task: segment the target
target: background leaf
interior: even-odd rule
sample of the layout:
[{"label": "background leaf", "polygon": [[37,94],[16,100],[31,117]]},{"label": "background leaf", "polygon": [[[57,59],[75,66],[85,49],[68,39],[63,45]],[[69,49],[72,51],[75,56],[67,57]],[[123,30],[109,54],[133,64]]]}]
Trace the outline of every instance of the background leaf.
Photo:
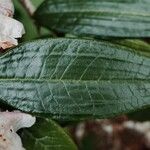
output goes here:
[{"label": "background leaf", "polygon": [[38,120],[34,126],[28,129],[24,129],[22,135],[23,146],[27,149],[25,150],[77,150],[77,149],[70,137],[64,132],[64,130],[53,121],[49,119],[38,119]]},{"label": "background leaf", "polygon": [[150,0],[115,0],[77,0],[45,0],[41,5],[36,12],[34,17],[39,25],[46,27],[59,33],[70,33],[82,36],[88,35],[106,37],[150,37],[150,10],[149,8],[150,4]]},{"label": "background leaf", "polygon": [[28,14],[24,8],[24,6],[23,8],[19,1],[21,0],[13,0],[15,7],[15,18],[23,23],[24,27],[25,27],[25,31],[26,31],[25,35],[24,35],[22,40],[25,41],[33,39],[39,36],[38,33],[37,29],[33,21]]},{"label": "background leaf", "polygon": [[[41,36],[47,36],[51,37],[52,36],[50,32],[47,30],[48,29],[42,28],[38,31],[37,27],[33,19],[29,16],[27,12],[21,4],[20,0],[13,0],[13,1],[15,8],[15,17],[14,15],[15,19],[16,19],[23,23],[23,24],[25,28],[26,33],[24,34],[22,39],[20,40],[25,41],[27,41],[38,38]],[[32,3],[33,1],[35,7],[36,7],[44,0],[32,0]]]},{"label": "background leaf", "polygon": [[28,112],[45,114],[59,120],[78,120],[90,118],[106,118],[138,110],[146,107],[150,107],[150,103],[149,99],[150,95],[150,57],[148,57],[136,50],[123,46],[113,44],[108,42],[88,40],[72,39],[57,39],[39,40],[23,44],[0,57],[0,99],[10,105],[20,110]]},{"label": "background leaf", "polygon": [[45,0],[31,0],[31,1],[35,7],[37,7]]},{"label": "background leaf", "polygon": [[141,53],[149,57],[150,57],[150,44],[147,43],[142,40],[138,40],[134,39],[135,40],[124,39],[126,40],[109,40],[112,42],[117,44],[117,42],[120,46],[121,45],[131,48],[135,49]]}]

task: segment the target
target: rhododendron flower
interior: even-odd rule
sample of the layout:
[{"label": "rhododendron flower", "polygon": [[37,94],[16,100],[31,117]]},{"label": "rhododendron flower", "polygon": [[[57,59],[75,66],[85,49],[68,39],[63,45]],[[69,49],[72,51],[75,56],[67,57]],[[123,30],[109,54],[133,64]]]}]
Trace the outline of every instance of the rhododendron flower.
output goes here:
[{"label": "rhododendron flower", "polygon": [[14,6],[11,0],[0,0],[0,14],[11,17],[13,17],[14,11]]},{"label": "rhododendron flower", "polygon": [[11,0],[0,0],[0,47],[4,49],[9,48],[13,46],[18,44],[17,38],[21,38],[22,36],[25,32],[23,25],[18,21],[10,17],[13,17],[14,12],[14,8],[13,4]]},{"label": "rhododendron flower", "polygon": [[0,150],[25,150],[22,145],[21,139],[17,133],[15,132],[21,128],[30,127],[35,123],[35,117],[32,117],[31,115],[19,112],[0,112]]}]

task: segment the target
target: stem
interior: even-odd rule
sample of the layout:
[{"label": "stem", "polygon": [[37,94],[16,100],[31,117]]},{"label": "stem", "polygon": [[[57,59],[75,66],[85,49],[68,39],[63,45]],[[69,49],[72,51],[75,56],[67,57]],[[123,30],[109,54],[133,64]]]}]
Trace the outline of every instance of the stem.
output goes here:
[{"label": "stem", "polygon": [[20,2],[26,10],[31,17],[35,11],[35,8],[30,0],[20,0]]}]

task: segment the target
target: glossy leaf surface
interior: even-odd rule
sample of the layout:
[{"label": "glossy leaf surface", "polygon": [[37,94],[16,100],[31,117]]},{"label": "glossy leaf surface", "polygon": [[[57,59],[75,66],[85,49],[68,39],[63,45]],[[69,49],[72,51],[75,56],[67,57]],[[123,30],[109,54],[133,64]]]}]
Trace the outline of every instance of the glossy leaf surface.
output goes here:
[{"label": "glossy leaf surface", "polygon": [[44,119],[38,119],[38,120],[34,126],[28,129],[24,129],[22,134],[22,138],[23,144],[26,149],[27,150],[77,150],[76,146],[75,146],[70,137],[66,134],[62,128],[53,121],[52,120]]},{"label": "glossy leaf surface", "polygon": [[70,33],[82,36],[83,35],[97,36],[106,37],[150,37],[150,0],[45,0],[37,10],[34,17],[38,23],[38,24],[46,27],[59,33]]},{"label": "glossy leaf surface", "polygon": [[129,112],[138,110],[150,106],[150,58],[136,50],[123,46],[112,44],[108,42],[88,40],[72,39],[57,39],[39,40],[23,44],[5,54],[0,57],[0,99],[10,105],[23,111],[44,114],[59,120],[71,120],[91,118],[106,118]]}]

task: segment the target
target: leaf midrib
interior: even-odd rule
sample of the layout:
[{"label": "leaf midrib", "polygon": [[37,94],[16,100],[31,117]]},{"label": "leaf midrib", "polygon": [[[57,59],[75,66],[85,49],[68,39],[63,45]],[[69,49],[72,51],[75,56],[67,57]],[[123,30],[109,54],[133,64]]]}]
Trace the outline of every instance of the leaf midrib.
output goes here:
[{"label": "leaf midrib", "polygon": [[57,82],[55,83],[62,82],[84,82],[82,83],[86,82],[84,83],[91,82],[103,82],[101,83],[105,82],[120,83],[132,83],[139,82],[150,83],[150,79],[109,79],[95,80],[97,79],[93,80],[83,80],[67,79],[43,79],[45,78],[39,79],[27,78],[23,79],[25,78],[12,78],[2,79],[1,77],[0,82],[3,81],[16,81],[20,82],[18,81],[29,82],[27,81],[34,82]]},{"label": "leaf midrib", "polygon": [[61,13],[65,14],[72,13],[76,14],[77,12],[77,14],[86,13],[88,14],[97,13],[95,14],[100,13],[99,16],[101,14],[105,14],[103,13],[110,15],[111,13],[111,17],[113,12],[113,17],[116,16],[123,15],[127,16],[125,15],[129,16],[127,15],[134,16],[149,17],[150,17],[150,15],[147,13],[148,14],[144,13],[146,14],[142,13],[137,14],[139,13],[129,13],[125,12],[127,13],[123,12],[117,12],[119,13],[111,11],[110,12],[106,11],[99,11],[101,10],[97,11],[96,10],[94,11],[95,10],[90,11],[92,10],[88,11],[89,10],[85,11],[80,11],[82,10],[76,11],[70,11],[66,10],[68,11],[65,11],[61,12],[63,11],[54,12],[50,12],[50,11],[46,13],[46,12],[38,14],[38,15],[47,14],[47,15],[54,14],[55,15],[56,13],[56,15]]}]

